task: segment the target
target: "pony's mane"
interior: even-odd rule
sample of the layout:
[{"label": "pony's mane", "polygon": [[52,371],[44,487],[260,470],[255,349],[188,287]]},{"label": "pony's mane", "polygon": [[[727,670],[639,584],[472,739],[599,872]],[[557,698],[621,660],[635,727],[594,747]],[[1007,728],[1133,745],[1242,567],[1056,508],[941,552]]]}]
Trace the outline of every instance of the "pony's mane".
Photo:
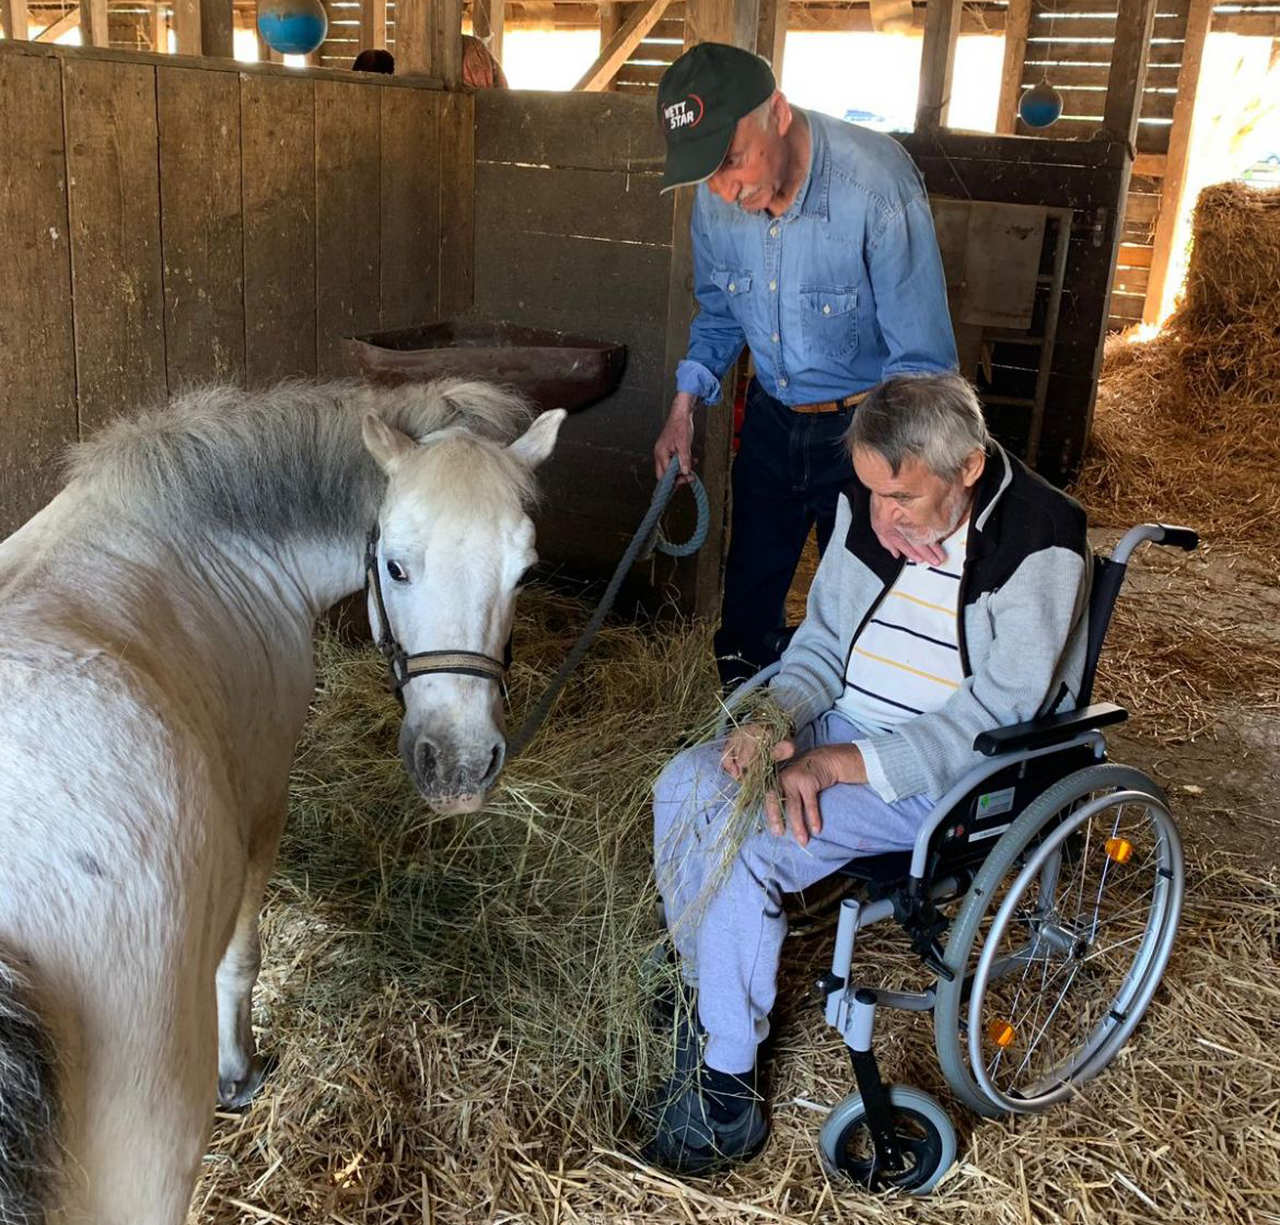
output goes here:
[{"label": "pony's mane", "polygon": [[385,477],[362,446],[360,420],[369,412],[420,441],[444,430],[440,441],[458,440],[461,460],[441,469],[454,474],[452,496],[462,497],[469,488],[481,500],[494,482],[505,482],[507,495],[528,501],[531,483],[501,445],[514,436],[530,415],[525,401],[515,393],[488,383],[443,378],[432,383],[381,387],[350,379],[319,383],[288,381],[267,389],[250,391],[231,386],[201,387],[176,397],[168,407],[117,421],[69,452],[68,475],[116,514],[179,534],[224,529],[263,541],[301,535],[345,535],[366,529],[385,487]]}]

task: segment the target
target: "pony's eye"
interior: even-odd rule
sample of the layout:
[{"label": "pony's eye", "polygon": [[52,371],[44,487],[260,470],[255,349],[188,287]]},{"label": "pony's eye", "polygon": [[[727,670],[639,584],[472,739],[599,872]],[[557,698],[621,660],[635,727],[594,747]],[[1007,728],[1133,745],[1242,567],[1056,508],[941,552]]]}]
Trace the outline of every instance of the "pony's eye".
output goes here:
[{"label": "pony's eye", "polygon": [[398,562],[388,559],[385,564],[388,576],[394,581],[398,583],[404,583],[408,581],[408,574]]}]

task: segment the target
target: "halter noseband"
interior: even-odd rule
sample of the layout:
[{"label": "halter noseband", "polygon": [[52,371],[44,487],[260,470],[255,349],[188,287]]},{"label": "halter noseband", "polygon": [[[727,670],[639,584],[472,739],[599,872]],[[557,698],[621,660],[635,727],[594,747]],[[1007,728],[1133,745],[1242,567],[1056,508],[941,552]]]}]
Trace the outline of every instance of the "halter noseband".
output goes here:
[{"label": "halter noseband", "polygon": [[505,662],[478,652],[450,650],[436,650],[410,654],[405,651],[391,629],[382,591],[377,553],[380,531],[376,522],[367,535],[365,563],[367,590],[373,594],[378,620],[376,645],[386,661],[388,670],[388,688],[395,692],[403,707],[403,688],[415,677],[432,674],[459,674],[494,680],[506,695],[505,675],[510,662],[510,640],[507,645]]}]

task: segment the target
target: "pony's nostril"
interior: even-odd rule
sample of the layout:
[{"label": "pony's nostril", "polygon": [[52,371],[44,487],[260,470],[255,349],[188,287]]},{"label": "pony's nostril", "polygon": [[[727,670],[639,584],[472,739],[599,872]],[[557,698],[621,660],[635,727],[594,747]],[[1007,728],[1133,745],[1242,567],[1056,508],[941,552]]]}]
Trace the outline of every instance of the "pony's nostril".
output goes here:
[{"label": "pony's nostril", "polygon": [[489,766],[485,776],[486,782],[491,782],[496,778],[502,767],[505,756],[505,744],[502,740],[494,745],[489,762]]},{"label": "pony's nostril", "polygon": [[420,780],[427,782],[436,778],[438,762],[437,755],[434,745],[425,738],[418,741],[415,751],[416,772]]}]

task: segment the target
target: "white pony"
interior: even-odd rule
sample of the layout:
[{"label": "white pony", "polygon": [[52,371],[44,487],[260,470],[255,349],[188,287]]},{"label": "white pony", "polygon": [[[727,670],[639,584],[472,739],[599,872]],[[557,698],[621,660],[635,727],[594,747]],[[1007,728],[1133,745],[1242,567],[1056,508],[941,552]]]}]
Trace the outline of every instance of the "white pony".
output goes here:
[{"label": "white pony", "polygon": [[533,469],[552,452],[564,411],[545,412],[513,443],[523,403],[487,384],[450,381],[387,390],[352,383],[288,384],[258,394],[224,387],[187,394],[169,409],[113,425],[74,451],[68,487],[0,547],[0,1224],[62,1222],[102,1225],[181,1225],[210,1129],[213,1102],[244,1104],[263,1078],[250,1024],[251,991],[259,966],[257,916],[285,817],[289,766],[314,687],[311,632],[316,615],[366,582],[366,549],[381,574],[382,628],[405,686],[401,754],[419,790],[435,808],[475,809],[503,765],[501,664],[521,577],[536,558],[529,504]]}]

